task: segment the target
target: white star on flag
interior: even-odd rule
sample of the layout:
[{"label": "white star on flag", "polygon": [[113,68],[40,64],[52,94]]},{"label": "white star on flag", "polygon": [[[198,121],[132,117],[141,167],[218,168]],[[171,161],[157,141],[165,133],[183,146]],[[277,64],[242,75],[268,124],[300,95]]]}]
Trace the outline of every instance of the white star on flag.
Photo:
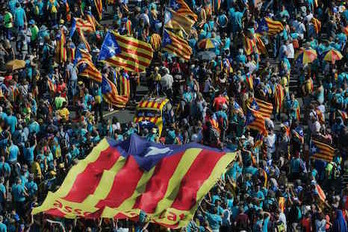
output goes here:
[{"label": "white star on flag", "polygon": [[179,9],[179,5],[175,2],[172,4],[173,9],[175,10]]},{"label": "white star on flag", "polygon": [[317,148],[313,145],[311,149],[312,154],[317,153]]},{"label": "white star on flag", "polygon": [[114,44],[113,44],[109,47],[108,48],[109,52],[112,56],[113,55],[116,53],[116,48]]},{"label": "white star on flag", "polygon": [[266,26],[262,26],[261,28],[264,32],[265,30],[266,32],[267,28]]},{"label": "white star on flag", "polygon": [[150,124],[149,123],[149,121],[146,120],[141,123],[144,125]]},{"label": "white star on flag", "polygon": [[171,41],[169,37],[168,36],[165,40],[165,42],[169,44]]},{"label": "white star on flag", "polygon": [[251,114],[249,117],[249,121],[251,122],[254,121],[254,118]]}]

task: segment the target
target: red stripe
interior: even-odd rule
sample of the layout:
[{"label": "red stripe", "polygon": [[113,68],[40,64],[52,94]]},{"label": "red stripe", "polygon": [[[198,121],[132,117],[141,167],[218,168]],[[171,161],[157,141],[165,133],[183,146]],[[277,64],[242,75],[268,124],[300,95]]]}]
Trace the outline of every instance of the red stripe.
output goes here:
[{"label": "red stripe", "polygon": [[101,152],[98,158],[95,162],[88,164],[86,168],[83,172],[78,175],[70,191],[67,196],[62,199],[74,202],[81,202],[87,198],[89,194],[93,194],[95,190],[99,184],[101,178],[104,170],[110,169],[115,163],[120,156],[117,150],[112,147],[108,147],[107,149]]},{"label": "red stripe", "polygon": [[128,156],[126,163],[122,169],[117,173],[113,181],[113,185],[108,196],[104,200],[100,200],[96,206],[98,208],[102,208],[106,206],[113,208],[120,206],[123,202],[133,194],[138,182],[142,176],[143,172],[140,168],[133,156]]},{"label": "red stripe", "polygon": [[148,108],[151,103],[151,101],[147,101],[145,107],[146,108]]},{"label": "red stripe", "polygon": [[180,50],[182,50],[186,52],[187,53],[191,53],[192,49],[191,48],[186,41],[184,41],[180,39],[175,36],[171,37],[171,38],[173,42],[171,43],[177,45],[176,47],[180,48]]},{"label": "red stripe", "polygon": [[116,38],[116,40],[117,40],[126,44],[134,46],[138,48],[140,48],[148,51],[152,53],[153,51],[150,45],[146,44],[147,45],[141,44],[138,42],[134,42],[130,40],[128,40],[124,37],[116,34],[114,34]]},{"label": "red stripe", "polygon": [[57,209],[53,208],[54,209],[50,209],[46,211],[45,210],[45,214],[52,215],[52,216],[64,218],[65,217],[65,213],[64,213]]},{"label": "red stripe", "polygon": [[116,57],[122,58],[122,59],[130,61],[135,63],[136,64],[141,65],[146,67],[149,66],[149,65],[151,61],[150,59],[149,62],[145,62],[132,57],[127,57],[127,56],[123,54],[123,52],[120,54],[116,55]]},{"label": "red stripe", "polygon": [[[180,188],[175,200],[171,207],[176,209],[183,210],[190,210],[196,203],[197,192],[205,181],[208,179],[216,164],[220,159],[224,155],[218,152],[208,151],[204,151],[203,149],[194,161],[186,174],[182,179]],[[202,172],[197,172],[197,170],[205,170]],[[209,160],[209,162],[206,161]]]},{"label": "red stripe", "polygon": [[115,60],[112,58],[111,58],[106,61],[116,66],[119,66],[130,69],[131,70],[137,72],[141,72],[145,70],[140,69],[139,68],[134,66],[135,65],[127,64],[123,63]]},{"label": "red stripe", "polygon": [[[156,102],[157,101],[152,101],[152,103],[150,107],[153,108],[155,106]],[[159,105],[159,104],[158,103],[158,105]]]},{"label": "red stripe", "polygon": [[145,192],[140,196],[138,197],[136,202],[133,208],[136,209],[141,209],[147,213],[151,213],[155,212],[158,202],[162,200],[167,190],[168,184],[170,179],[174,173],[184,153],[185,152],[181,152],[172,156],[167,157],[160,161],[156,166],[155,170],[151,179],[147,183]]},{"label": "red stripe", "polygon": [[[152,56],[142,52],[135,50],[130,49],[125,47],[122,47],[120,44],[121,49],[121,54],[120,54],[115,55],[118,56],[122,55],[122,53],[125,53],[136,55],[136,56],[145,58],[145,59],[149,60],[150,63],[152,59]],[[124,59],[129,59],[128,57]],[[145,66],[147,66],[146,64]]]}]

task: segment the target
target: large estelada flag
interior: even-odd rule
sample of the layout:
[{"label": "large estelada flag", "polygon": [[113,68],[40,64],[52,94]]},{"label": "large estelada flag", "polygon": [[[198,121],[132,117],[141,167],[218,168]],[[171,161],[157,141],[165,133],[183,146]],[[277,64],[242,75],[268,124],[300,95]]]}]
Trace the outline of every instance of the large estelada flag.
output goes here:
[{"label": "large estelada flag", "polygon": [[102,0],[94,0],[94,2],[98,16],[99,20],[103,19],[102,18],[102,10],[103,12]]},{"label": "large estelada flag", "polygon": [[169,3],[169,7],[174,11],[179,14],[179,15],[192,17],[196,22],[198,18],[197,16],[190,8],[186,3],[184,0],[170,0]]},{"label": "large estelada flag", "polygon": [[335,154],[335,149],[329,145],[324,143],[317,140],[312,139],[310,146],[310,154],[311,154],[310,158],[315,159],[322,160],[327,162],[331,162]]},{"label": "large estelada flag", "polygon": [[197,144],[189,144],[182,146],[166,146],[148,141],[133,134],[129,140],[118,143],[111,139],[103,139],[84,160],[82,160],[70,170],[59,190],[54,193],[50,192],[41,206],[33,209],[33,215],[42,212],[59,217],[72,218],[82,217],[87,218],[112,218],[121,219],[126,218],[137,219],[141,211],[146,213],[151,222],[157,223],[170,228],[178,228],[186,226],[192,218],[200,202],[226,170],[227,166],[235,159],[237,153],[227,153],[220,150],[216,150]]},{"label": "large estelada flag", "polygon": [[66,38],[65,33],[63,28],[61,28],[60,32],[58,34],[56,39],[57,43],[56,50],[56,54],[57,62],[61,63],[66,62],[67,62],[68,58],[66,46]]},{"label": "large estelada flag", "polygon": [[120,67],[128,71],[133,72],[141,72],[145,71],[150,64],[152,60],[153,56],[153,51],[152,46],[148,43],[141,41],[131,37],[125,36],[120,35],[110,31],[108,31],[106,35],[99,54],[99,60],[104,61],[115,67]]},{"label": "large estelada flag", "polygon": [[183,39],[171,32],[167,30],[164,30],[163,34],[162,47],[162,51],[164,51],[187,60],[189,60],[191,56],[192,52],[192,48],[189,45],[187,41]]},{"label": "large estelada flag", "polygon": [[271,118],[271,117],[273,110],[273,104],[262,100],[257,98],[254,98],[250,100],[247,105],[248,105],[249,108],[258,112],[265,118]]}]

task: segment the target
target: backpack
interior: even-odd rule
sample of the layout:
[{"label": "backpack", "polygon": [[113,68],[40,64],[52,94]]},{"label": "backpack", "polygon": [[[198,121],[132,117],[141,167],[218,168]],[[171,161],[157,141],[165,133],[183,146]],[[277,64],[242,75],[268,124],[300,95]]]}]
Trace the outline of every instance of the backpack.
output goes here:
[{"label": "backpack", "polygon": [[275,224],[275,228],[277,232],[285,232],[285,226],[283,222],[281,221],[277,221]]}]

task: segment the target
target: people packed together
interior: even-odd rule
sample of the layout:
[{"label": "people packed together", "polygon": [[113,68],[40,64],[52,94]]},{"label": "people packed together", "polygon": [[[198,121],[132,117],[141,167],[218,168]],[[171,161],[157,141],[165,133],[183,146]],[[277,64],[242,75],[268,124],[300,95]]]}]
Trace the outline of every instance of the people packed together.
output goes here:
[{"label": "people packed together", "polygon": [[[31,210],[42,203],[49,191],[56,191],[64,180],[70,168],[86,157],[105,136],[123,142],[135,133],[152,142],[181,145],[193,142],[216,148],[237,151],[238,156],[200,204],[193,219],[182,231],[261,231],[347,232],[348,214],[348,55],[346,43],[348,32],[348,8],[347,1],[309,0],[278,1],[274,0],[165,0],[161,1],[97,0],[10,0],[0,2],[0,231],[163,231],[170,230],[148,222],[146,215],[141,214],[138,221],[124,220],[112,220],[62,219],[43,214],[32,216]],[[141,112],[141,103],[157,100],[167,103],[160,115],[163,125],[144,126],[143,121],[120,117],[123,111],[131,111],[136,118],[148,113],[150,118],[153,112]],[[142,46],[123,55],[126,62],[115,59],[111,62],[107,58],[121,53],[112,43],[105,54],[107,36],[133,39]],[[178,15],[180,9],[186,6],[186,16]],[[145,43],[151,47],[151,56],[147,54]],[[131,56],[141,54],[138,60]]]}]

